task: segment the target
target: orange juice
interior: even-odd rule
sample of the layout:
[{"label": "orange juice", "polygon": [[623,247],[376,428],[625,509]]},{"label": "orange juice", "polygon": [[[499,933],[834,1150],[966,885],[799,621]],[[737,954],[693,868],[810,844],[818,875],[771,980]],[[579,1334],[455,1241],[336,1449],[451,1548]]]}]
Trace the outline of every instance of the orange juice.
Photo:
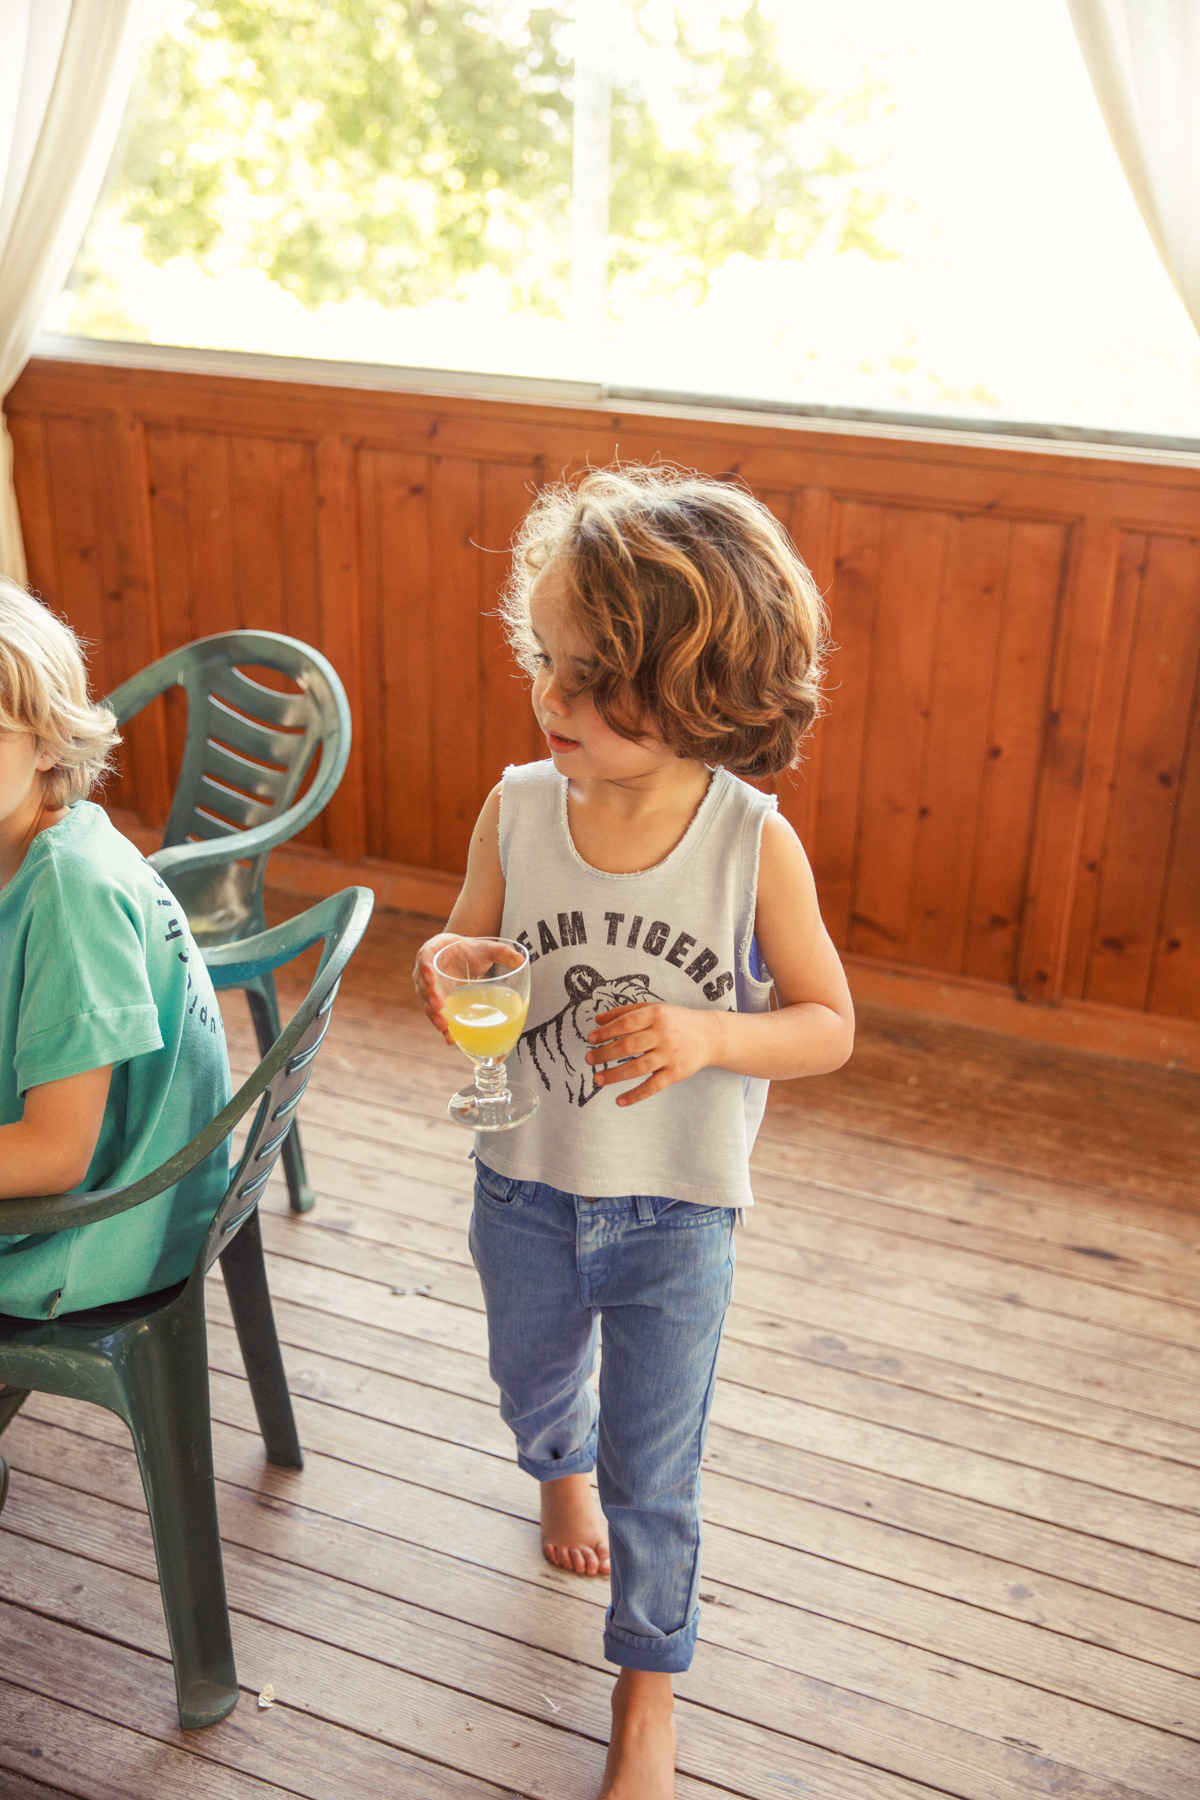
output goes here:
[{"label": "orange juice", "polygon": [[529,1002],[510,987],[497,983],[479,987],[465,987],[454,991],[443,1000],[442,1009],[451,1037],[471,1058],[505,1057],[516,1044],[525,1022]]}]

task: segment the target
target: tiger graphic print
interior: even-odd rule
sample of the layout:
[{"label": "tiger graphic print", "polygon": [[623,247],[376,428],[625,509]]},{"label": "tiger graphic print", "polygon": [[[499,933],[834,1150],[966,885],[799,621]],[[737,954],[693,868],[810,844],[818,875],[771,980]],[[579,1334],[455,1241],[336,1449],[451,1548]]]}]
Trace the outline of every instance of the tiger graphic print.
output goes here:
[{"label": "tiger graphic print", "polygon": [[600,1090],[595,1081],[596,1067],[587,1063],[588,1035],[595,1027],[596,1015],[621,1006],[656,1001],[660,998],[650,990],[646,974],[631,974],[606,980],[595,968],[584,964],[575,964],[563,976],[567,1000],[558,1013],[522,1034],[520,1043],[523,1055],[536,1071],[546,1092],[551,1092],[556,1081],[562,1083],[570,1104],[583,1108]]}]

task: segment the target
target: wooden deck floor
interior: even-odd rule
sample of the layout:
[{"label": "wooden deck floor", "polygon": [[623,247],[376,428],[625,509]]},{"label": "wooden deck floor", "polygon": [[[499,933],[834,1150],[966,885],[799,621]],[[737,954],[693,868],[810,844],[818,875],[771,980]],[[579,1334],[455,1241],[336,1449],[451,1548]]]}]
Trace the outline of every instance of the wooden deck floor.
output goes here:
[{"label": "wooden deck floor", "polygon": [[[1195,1573],[1200,1472],[1200,1214],[1193,1203],[1200,1142],[1197,1080],[882,1014],[864,1020],[857,1059],[841,1075],[776,1091],[755,1158],[758,1204],[738,1242],[739,1269],[707,1462],[702,1647],[681,1686],[679,1800],[922,1800],[926,1797],[1186,1800],[1200,1791],[1200,1592]],[[95,1800],[436,1800],[504,1793],[587,1800],[599,1782],[611,1676],[599,1653],[604,1588],[549,1570],[538,1557],[533,1485],[517,1470],[487,1375],[479,1294],[466,1247],[470,1165],[441,1108],[463,1065],[410,1010],[407,988],[415,921],[378,918],[347,984],[301,1120],[319,1206],[297,1222],[275,1188],[264,1219],[277,1312],[308,1461],[301,1474],[266,1469],[219,1280],[210,1292],[214,1434],[242,1704],[221,1727],[185,1738],[177,1729],[153,1557],[135,1465],[124,1429],[99,1410],[35,1397],[4,1438],[14,1472],[0,1540],[0,1796],[31,1800],[62,1792]],[[250,1064],[248,1027],[236,1002],[226,1010],[235,1060]],[[270,1682],[278,1703],[259,1711],[254,1696]]]}]

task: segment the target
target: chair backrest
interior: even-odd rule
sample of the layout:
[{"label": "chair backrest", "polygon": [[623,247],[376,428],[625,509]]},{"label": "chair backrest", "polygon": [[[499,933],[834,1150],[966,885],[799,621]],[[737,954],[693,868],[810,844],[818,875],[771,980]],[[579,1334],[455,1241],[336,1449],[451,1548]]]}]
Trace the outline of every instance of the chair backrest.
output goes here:
[{"label": "chair backrest", "polygon": [[[201,1278],[255,1209],[267,1185],[310,1078],[318,1054],[330,1024],[343,968],[369,917],[374,901],[369,889],[356,888],[336,897],[368,896],[359,931],[345,956],[336,955],[342,936],[329,939],[316,976],[306,998],[255,1073],[258,1077],[270,1070],[246,1144],[226,1194],[211,1223],[195,1267]],[[233,950],[244,951],[245,944],[213,952],[210,972],[218,988],[235,986],[267,970],[262,956],[234,958]],[[302,943],[269,965],[273,969],[308,946]],[[298,924],[321,910],[316,907],[291,924]],[[261,937],[246,944],[262,943]]]},{"label": "chair backrest", "polygon": [[[195,641],[158,660],[107,697],[121,724],[170,686],[183,686],[189,703],[184,755],[160,855],[178,845],[225,841],[252,830],[259,834],[254,852],[243,861],[233,841],[227,861],[192,871],[164,856],[162,871],[185,905],[193,933],[203,947],[261,925],[260,893],[270,848],[297,834],[327,805],[345,770],[351,739],[350,713],[343,686],[329,662],[311,647],[279,634],[250,630],[223,633]],[[243,673],[246,666],[270,668],[294,680],[301,692],[279,692]],[[296,795],[318,750],[322,759],[315,782],[296,805]]]},{"label": "chair backrest", "polygon": [[5,1231],[21,1234],[69,1229],[128,1211],[175,1185],[223,1144],[243,1117],[257,1104],[257,1113],[238,1167],[207,1232],[191,1277],[199,1280],[257,1205],[277,1158],[328,1027],[341,977],[369,922],[375,899],[369,888],[355,887],[340,892],[295,918],[257,936],[210,952],[211,972],[216,988],[234,987],[285,964],[319,941],[325,946],[309,992],[264,1059],[213,1122],[165,1164],[127,1188],[5,1201]]}]

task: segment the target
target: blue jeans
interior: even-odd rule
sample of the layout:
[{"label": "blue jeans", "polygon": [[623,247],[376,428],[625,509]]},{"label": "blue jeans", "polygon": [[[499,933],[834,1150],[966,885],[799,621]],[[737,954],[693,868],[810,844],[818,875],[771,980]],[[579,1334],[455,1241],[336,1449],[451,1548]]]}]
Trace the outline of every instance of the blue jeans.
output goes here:
[{"label": "blue jeans", "polygon": [[[470,1240],[487,1307],[491,1373],[501,1392],[501,1415],[515,1433],[520,1467],[541,1482],[595,1469],[610,1536],[611,1602],[606,1619],[605,1655],[613,1664],[675,1674],[690,1667],[697,1632],[700,1567],[700,1464],[711,1406],[718,1349],[733,1280],[735,1211],[650,1196],[588,1199],[540,1183],[511,1180],[478,1163]],[[603,1316],[599,1405],[589,1385]]]}]

